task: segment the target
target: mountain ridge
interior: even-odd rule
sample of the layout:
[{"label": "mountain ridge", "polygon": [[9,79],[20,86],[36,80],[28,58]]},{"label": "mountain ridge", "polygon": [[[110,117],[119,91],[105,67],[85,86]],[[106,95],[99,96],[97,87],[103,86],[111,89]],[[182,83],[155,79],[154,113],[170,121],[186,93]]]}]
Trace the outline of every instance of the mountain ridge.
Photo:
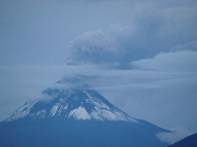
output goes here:
[{"label": "mountain ridge", "polygon": [[68,88],[49,88],[45,90],[44,89],[43,93],[46,97],[52,97],[47,100],[39,100],[32,102],[27,102],[16,110],[6,121],[10,121],[18,119],[25,117],[43,118],[54,117],[61,117],[69,119],[84,120],[99,120],[130,121],[137,122],[137,119],[135,119],[130,116],[129,115],[113,105],[107,99],[101,95],[96,91],[92,89]]}]

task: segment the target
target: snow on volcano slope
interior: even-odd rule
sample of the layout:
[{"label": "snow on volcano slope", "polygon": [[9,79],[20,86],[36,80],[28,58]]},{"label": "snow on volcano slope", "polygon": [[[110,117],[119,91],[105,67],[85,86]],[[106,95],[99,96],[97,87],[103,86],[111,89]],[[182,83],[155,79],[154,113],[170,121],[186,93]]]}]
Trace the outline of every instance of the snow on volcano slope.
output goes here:
[{"label": "snow on volcano slope", "polygon": [[67,119],[82,120],[98,120],[102,121],[106,120],[113,121],[132,121],[137,122],[137,120],[131,117],[127,114],[116,107],[109,102],[102,96],[96,91],[91,89],[71,88],[49,88],[42,92],[46,96],[51,98],[48,100],[42,100],[30,102],[27,102],[23,105],[7,119],[8,121],[15,120],[26,117],[37,118],[48,118],[59,117]]}]

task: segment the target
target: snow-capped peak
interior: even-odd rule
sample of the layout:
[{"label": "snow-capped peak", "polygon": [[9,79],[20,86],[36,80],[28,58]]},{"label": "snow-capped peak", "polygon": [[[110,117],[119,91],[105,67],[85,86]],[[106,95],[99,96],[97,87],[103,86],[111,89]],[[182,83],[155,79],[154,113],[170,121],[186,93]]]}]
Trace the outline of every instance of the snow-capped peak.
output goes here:
[{"label": "snow-capped peak", "polygon": [[23,105],[7,119],[10,121],[18,119],[27,117],[34,118],[45,118],[62,117],[66,119],[83,120],[98,120],[102,121],[106,120],[113,121],[133,121],[137,122],[137,120],[131,117],[113,105],[109,102],[102,96],[96,91],[91,89],[71,88],[67,89],[63,88],[49,88],[42,93],[46,96],[52,97],[47,101],[45,100],[41,100],[32,102],[28,102]]}]

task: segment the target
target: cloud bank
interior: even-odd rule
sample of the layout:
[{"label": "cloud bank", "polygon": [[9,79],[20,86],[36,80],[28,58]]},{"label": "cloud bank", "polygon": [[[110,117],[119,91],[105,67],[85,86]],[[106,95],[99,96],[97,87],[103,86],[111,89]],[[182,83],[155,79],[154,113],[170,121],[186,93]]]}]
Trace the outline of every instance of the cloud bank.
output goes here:
[{"label": "cloud bank", "polygon": [[153,58],[139,60],[137,61],[131,62],[131,65],[141,69],[152,70],[160,71],[183,72],[197,72],[197,51],[190,51],[186,50],[184,51],[180,51],[165,53],[162,54],[162,53],[159,54]]}]

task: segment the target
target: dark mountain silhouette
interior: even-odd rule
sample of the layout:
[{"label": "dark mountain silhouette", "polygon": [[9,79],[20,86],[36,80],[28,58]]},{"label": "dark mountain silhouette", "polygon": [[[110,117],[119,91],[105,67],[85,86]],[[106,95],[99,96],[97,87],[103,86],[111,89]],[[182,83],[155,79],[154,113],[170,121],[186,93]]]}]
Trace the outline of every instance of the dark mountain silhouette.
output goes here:
[{"label": "dark mountain silhouette", "polygon": [[179,141],[176,143],[169,146],[170,147],[197,147],[197,134],[196,134],[189,136],[185,138],[180,141]]}]

